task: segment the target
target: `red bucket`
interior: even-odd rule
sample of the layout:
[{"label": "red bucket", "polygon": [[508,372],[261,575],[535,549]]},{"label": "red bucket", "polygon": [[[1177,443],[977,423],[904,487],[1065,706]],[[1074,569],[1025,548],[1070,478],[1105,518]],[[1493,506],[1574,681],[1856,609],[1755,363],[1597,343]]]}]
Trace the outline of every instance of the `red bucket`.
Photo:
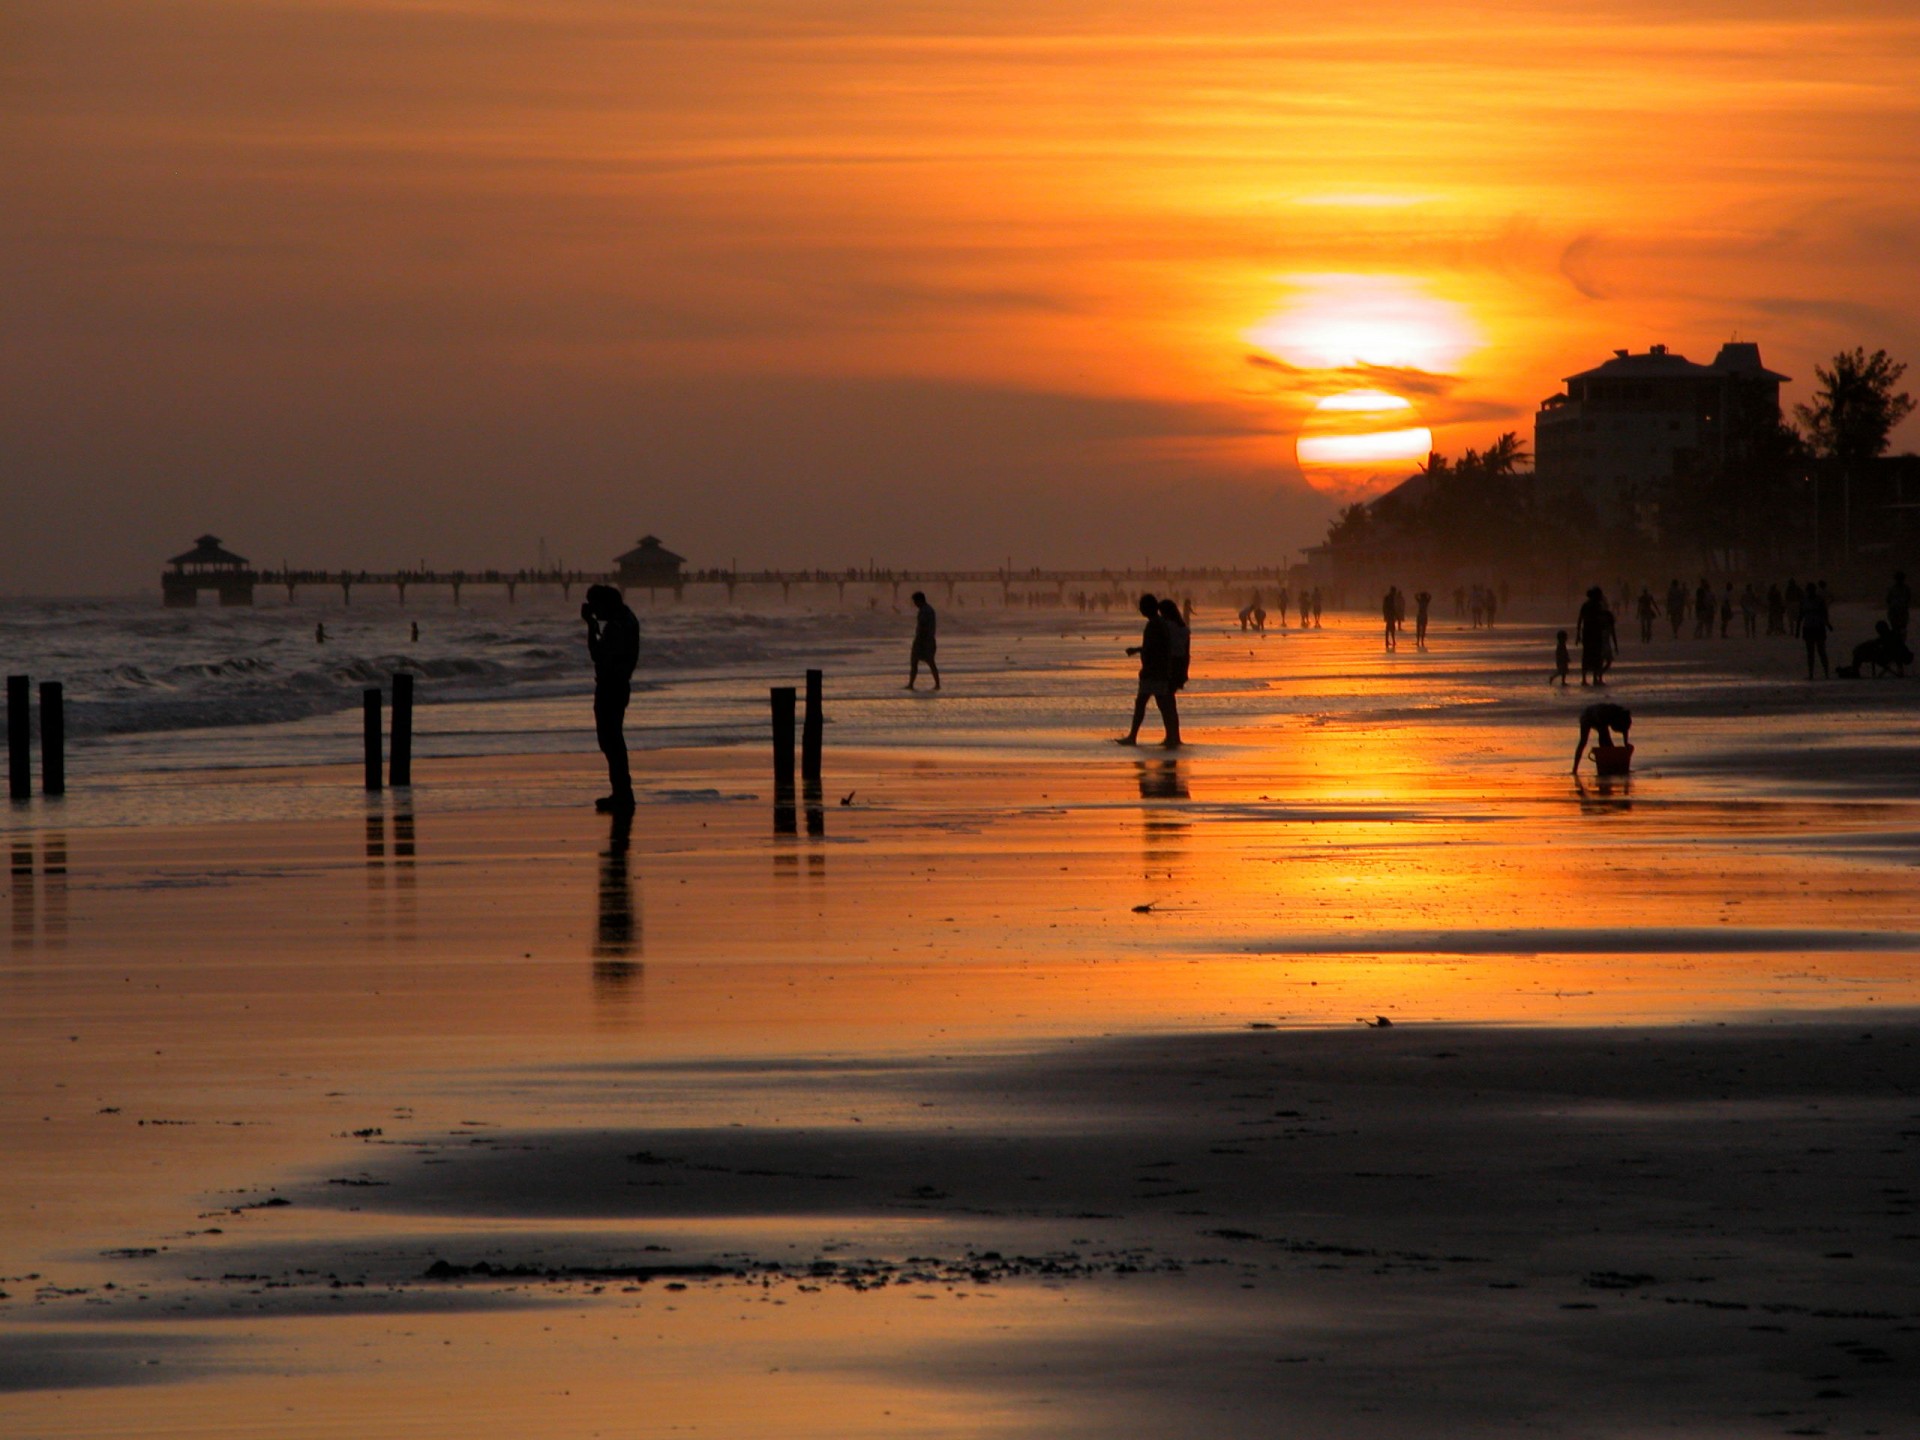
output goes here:
[{"label": "red bucket", "polygon": [[1591,751],[1599,776],[1624,776],[1629,774],[1634,747],[1630,744],[1618,745],[1596,745]]}]

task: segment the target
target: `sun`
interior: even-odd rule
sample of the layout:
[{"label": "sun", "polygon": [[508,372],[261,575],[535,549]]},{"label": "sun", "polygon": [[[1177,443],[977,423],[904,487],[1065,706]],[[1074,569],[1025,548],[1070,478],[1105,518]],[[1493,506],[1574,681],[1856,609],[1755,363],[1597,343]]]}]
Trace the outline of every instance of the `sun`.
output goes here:
[{"label": "sun", "polygon": [[1291,296],[1282,308],[1246,332],[1246,338],[1278,362],[1295,403],[1314,401],[1294,440],[1301,474],[1318,490],[1345,501],[1368,498],[1407,477],[1431,453],[1433,437],[1408,395],[1444,395],[1460,362],[1481,343],[1466,309],[1432,294],[1416,278],[1390,275],[1319,274],[1288,277]]},{"label": "sun", "polygon": [[1321,398],[1303,424],[1295,442],[1296,458],[1305,479],[1318,490],[1343,501],[1365,500],[1406,479],[1432,452],[1432,436],[1409,399],[1380,390],[1353,390]]}]

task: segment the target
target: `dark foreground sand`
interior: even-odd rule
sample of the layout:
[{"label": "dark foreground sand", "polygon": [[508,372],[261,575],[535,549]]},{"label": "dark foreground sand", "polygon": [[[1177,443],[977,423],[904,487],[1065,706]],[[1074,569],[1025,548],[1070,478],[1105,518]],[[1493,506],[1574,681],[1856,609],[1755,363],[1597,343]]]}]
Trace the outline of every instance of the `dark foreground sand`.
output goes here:
[{"label": "dark foreground sand", "polygon": [[1920,1022],[1881,1014],[1869,1022],[1568,1031],[1432,1026],[1110,1039],[970,1061],[720,1066],[743,1114],[762,1099],[823,1114],[803,1124],[658,1125],[678,1089],[713,1085],[715,1066],[600,1066],[523,1075],[518,1082],[629,1120],[605,1126],[366,1137],[355,1166],[284,1187],[273,1198],[351,1215],[338,1238],[276,1242],[271,1209],[225,1216],[221,1244],[138,1261],[142,1297],[96,1300],[84,1326],[9,1352],[9,1384],[52,1366],[100,1379],[136,1376],[148,1353],[117,1325],[152,1310],[191,1320],[500,1307],[658,1304],[699,1288],[737,1311],[776,1296],[803,1314],[830,1292],[860,1292],[880,1329],[898,1323],[893,1299],[1043,1290],[1086,1307],[1076,1328],[962,1338],[914,1362],[919,1380],[976,1398],[982,1431],[1081,1435],[1788,1434],[1909,1434],[1920,1405]]}]

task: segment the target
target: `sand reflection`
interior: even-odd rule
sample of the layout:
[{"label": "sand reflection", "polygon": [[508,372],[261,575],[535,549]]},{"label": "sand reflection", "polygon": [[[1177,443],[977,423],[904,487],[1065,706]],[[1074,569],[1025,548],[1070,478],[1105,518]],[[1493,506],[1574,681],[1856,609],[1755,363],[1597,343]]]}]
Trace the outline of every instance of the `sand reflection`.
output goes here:
[{"label": "sand reflection", "polygon": [[617,812],[610,816],[607,842],[599,857],[596,923],[593,944],[593,981],[596,998],[603,1000],[621,999],[643,975],[643,966],[632,958],[643,953],[642,919],[631,869],[631,836],[633,820],[632,812]]},{"label": "sand reflection", "polygon": [[1160,878],[1172,879],[1174,870],[1186,856],[1189,819],[1183,808],[1158,802],[1182,802],[1190,798],[1186,773],[1180,760],[1170,759],[1136,760],[1138,791],[1142,802],[1143,862],[1149,875],[1158,871]]}]

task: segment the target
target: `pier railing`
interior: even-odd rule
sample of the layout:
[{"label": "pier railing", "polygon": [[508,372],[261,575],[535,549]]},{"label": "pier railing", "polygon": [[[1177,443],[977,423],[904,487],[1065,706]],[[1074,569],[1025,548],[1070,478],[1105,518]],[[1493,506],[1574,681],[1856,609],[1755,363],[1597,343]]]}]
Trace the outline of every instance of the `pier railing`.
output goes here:
[{"label": "pier railing", "polygon": [[448,589],[457,605],[466,588],[503,589],[511,604],[522,587],[556,588],[568,599],[574,590],[596,583],[616,584],[628,591],[670,592],[678,599],[689,590],[723,590],[731,602],[742,588],[778,588],[786,601],[796,592],[833,587],[843,603],[849,588],[884,591],[896,602],[906,589],[942,589],[950,600],[961,587],[999,587],[1004,601],[1012,603],[1014,594],[1050,593],[1063,602],[1069,589],[1093,595],[1118,594],[1146,587],[1177,588],[1280,585],[1289,581],[1288,566],[1234,567],[1141,566],[1092,569],[1012,568],[951,570],[864,567],[843,569],[702,569],[657,576],[622,576],[616,572],[574,569],[336,570],[280,568],[232,570],[202,577],[170,573],[163,577],[168,602],[193,604],[193,591],[216,590],[222,604],[251,604],[255,587],[283,588],[290,601],[304,588],[337,588],[349,605],[355,589],[391,590],[402,604],[411,588]]}]

